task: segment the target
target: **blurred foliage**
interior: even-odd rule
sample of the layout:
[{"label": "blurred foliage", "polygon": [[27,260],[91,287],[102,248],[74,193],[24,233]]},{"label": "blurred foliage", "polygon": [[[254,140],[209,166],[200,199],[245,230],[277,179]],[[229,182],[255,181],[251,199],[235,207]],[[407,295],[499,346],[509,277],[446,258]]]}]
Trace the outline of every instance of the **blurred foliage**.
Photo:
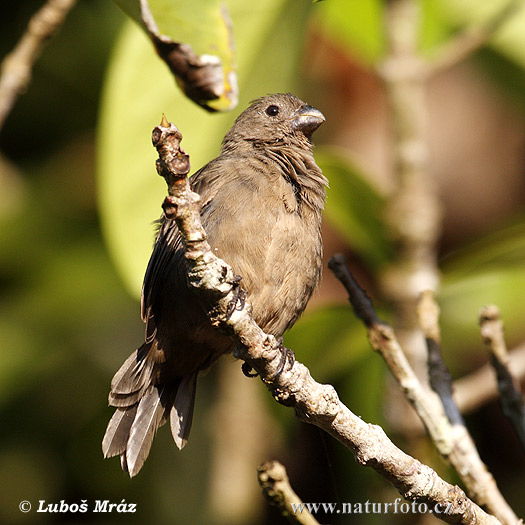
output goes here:
[{"label": "blurred foliage", "polygon": [[524,50],[525,38],[523,29],[525,25],[525,3],[520,0],[485,0],[482,4],[476,0],[463,0],[459,2],[452,0],[446,0],[440,2],[442,11],[447,21],[455,26],[483,26],[501,11],[504,6],[514,5],[514,12],[505,25],[504,29],[498,32],[491,41],[491,47],[515,62],[521,67],[525,68],[525,54]]},{"label": "blurred foliage", "polygon": [[508,226],[497,231],[493,232],[463,248],[459,249],[444,260],[442,265],[443,275],[442,289],[439,298],[442,311],[443,336],[445,347],[453,354],[460,355],[466,341],[475,341],[480,339],[478,327],[476,322],[481,308],[489,303],[499,305],[505,324],[506,338],[510,347],[524,339],[524,327],[523,290],[525,290],[525,218],[519,217]]},{"label": "blurred foliage", "polygon": [[[154,174],[155,153],[148,137],[164,112],[181,129],[195,169],[218,153],[221,138],[237,114],[209,115],[183,97],[144,35],[130,21],[121,26],[124,17],[110,1],[87,0],[75,6],[59,35],[49,44],[34,71],[33,83],[17,105],[0,135],[4,157],[0,161],[0,332],[2,336],[0,377],[0,523],[90,522],[215,523],[207,501],[213,429],[218,425],[210,416],[215,394],[214,372],[200,383],[191,444],[180,454],[165,429],[161,429],[142,473],[132,481],[122,474],[117,460],[103,461],[99,445],[111,411],[105,406],[110,377],[143,336],[137,300],[152,241],[152,222],[160,213],[165,183]],[[305,89],[298,72],[305,67],[305,35],[316,32],[331,40],[339,50],[370,68],[380,59],[384,48],[381,19],[383,2],[271,0],[248,5],[242,0],[228,1],[234,27],[241,109],[253,98],[269,92],[292,91],[301,96]],[[483,304],[497,303],[502,311],[510,345],[524,339],[522,296],[525,285],[525,220],[519,216],[502,228],[443,254],[442,319],[444,347],[454,374],[470,371],[477,360],[469,349],[481,347],[476,315]],[[320,381],[334,382],[344,402],[369,422],[384,423],[381,405],[386,370],[378,356],[370,352],[362,326],[355,322],[346,304],[320,304],[306,313],[285,339]],[[356,259],[371,282],[393,251],[383,229],[381,212],[384,196],[370,183],[366,171],[347,153],[319,146],[317,158],[332,182],[325,216],[344,241],[352,245]],[[295,487],[306,501],[334,501],[333,476],[340,501],[392,501],[396,496],[375,473],[356,465],[351,455],[329,439],[326,447],[332,466],[328,467],[316,429],[295,422],[288,410],[276,408],[287,419],[285,441]],[[481,55],[480,65],[505,87],[501,95],[524,101],[525,30],[522,10]],[[478,23],[489,13],[474,0],[450,1],[423,0],[422,50],[429,56],[465,24]],[[498,427],[481,450],[517,513],[525,513],[518,481],[520,451],[511,448]],[[36,505],[39,498],[51,502],[106,499],[138,503],[137,514],[121,516],[21,514],[17,505],[24,499]],[[4,54],[13,46],[40,2],[26,0],[4,6],[0,47]],[[384,523],[384,517],[355,516],[351,523]],[[485,428],[472,419],[473,436],[483,444]],[[505,2],[491,0],[486,10]]]},{"label": "blurred foliage", "polygon": [[325,212],[325,217],[348,243],[369,267],[376,270],[392,258],[394,249],[390,240],[384,220],[383,213],[386,199],[371,184],[366,174],[342,151],[320,147],[316,149],[316,160],[329,180],[330,186],[327,193],[327,202],[329,202]]}]

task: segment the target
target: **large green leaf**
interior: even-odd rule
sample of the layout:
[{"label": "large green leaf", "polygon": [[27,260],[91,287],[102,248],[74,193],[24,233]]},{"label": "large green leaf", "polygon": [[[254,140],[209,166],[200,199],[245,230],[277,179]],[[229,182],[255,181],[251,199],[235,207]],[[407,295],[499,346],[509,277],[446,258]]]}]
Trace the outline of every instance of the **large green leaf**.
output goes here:
[{"label": "large green leaf", "polygon": [[[166,193],[164,181],[156,176],[155,167],[156,154],[150,140],[152,128],[159,123],[163,112],[178,126],[184,137],[182,146],[190,155],[194,170],[218,154],[222,138],[236,116],[232,113],[211,115],[193,104],[175,89],[171,77],[154,52],[145,35],[130,22],[124,29],[114,51],[108,71],[101,110],[98,137],[98,190],[102,227],[113,258],[128,288],[133,294],[138,295],[153,240],[152,222],[161,214],[160,206]],[[251,99],[272,92],[295,91],[294,80],[308,12],[312,7],[311,3],[285,0],[269,0],[247,6],[244,0],[233,0],[229,2],[238,49],[239,82],[241,90],[240,107],[245,108]]]},{"label": "large green leaf", "polygon": [[370,180],[357,165],[344,153],[332,148],[318,148],[315,152],[316,160],[329,180],[330,187],[328,191],[325,217],[348,242],[351,248],[373,267],[377,267],[384,263],[391,257],[392,249],[384,222],[383,212],[384,208],[384,199],[368,181]]},{"label": "large green leaf", "polygon": [[235,67],[233,38],[231,22],[226,6],[221,0],[194,0],[190,2],[183,0],[114,0],[118,5],[142,27],[151,40],[159,55],[166,63],[175,76],[186,95],[203,107],[212,111],[232,109],[237,103],[238,93]]}]

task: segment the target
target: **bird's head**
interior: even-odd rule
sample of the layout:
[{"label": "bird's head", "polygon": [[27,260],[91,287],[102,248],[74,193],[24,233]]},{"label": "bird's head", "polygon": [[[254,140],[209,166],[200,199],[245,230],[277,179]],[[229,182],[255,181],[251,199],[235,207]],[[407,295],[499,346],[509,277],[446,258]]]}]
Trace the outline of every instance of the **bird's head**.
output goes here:
[{"label": "bird's head", "polygon": [[325,120],[323,114],[315,108],[306,104],[295,96],[289,93],[281,93],[266,96],[255,100],[249,106],[236,120],[233,126],[226,135],[223,144],[223,149],[250,148],[254,145],[260,147],[266,144],[271,145],[282,143],[289,144],[296,144],[302,147],[311,147],[311,135]]}]

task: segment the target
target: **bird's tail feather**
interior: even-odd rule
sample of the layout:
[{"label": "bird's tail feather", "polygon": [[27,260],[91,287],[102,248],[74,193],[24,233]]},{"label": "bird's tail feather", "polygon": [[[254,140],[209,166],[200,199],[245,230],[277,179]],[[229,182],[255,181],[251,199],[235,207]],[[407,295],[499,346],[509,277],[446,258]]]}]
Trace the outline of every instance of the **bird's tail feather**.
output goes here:
[{"label": "bird's tail feather", "polygon": [[195,398],[197,373],[194,373],[183,377],[179,385],[170,414],[170,423],[172,435],[176,445],[181,450],[186,444],[191,428]]},{"label": "bird's tail feather", "polygon": [[187,441],[191,426],[195,395],[197,372],[187,375],[166,384],[152,384],[153,366],[146,357],[151,344],[145,344],[130,356],[114,376],[108,402],[117,408],[107,427],[102,444],[103,453],[106,458],[121,454],[122,469],[132,477],[140,471],[149,454],[155,433],[170,417],[171,428],[174,440],[178,448],[182,449]]},{"label": "bird's tail feather", "polygon": [[131,428],[136,415],[138,404],[136,404],[128,408],[117,408],[114,413],[107,427],[107,429],[103,439],[102,446],[104,457],[112,457],[116,455],[125,453]]},{"label": "bird's tail feather", "polygon": [[114,376],[111,383],[111,390],[109,396],[109,404],[113,406],[130,406],[138,402],[152,382],[152,377],[155,361],[147,356],[152,348],[152,343],[144,343],[141,347],[133,352],[120,368]]},{"label": "bird's tail feather", "polygon": [[[130,429],[125,451],[125,459],[126,470],[129,474],[132,477],[139,472],[148,456],[150,451],[154,436],[157,430],[166,420],[165,414],[169,413],[171,406],[169,398],[169,388],[164,386],[152,386],[150,390],[143,396],[138,404],[135,417]],[[120,455],[124,455],[123,451]]]}]

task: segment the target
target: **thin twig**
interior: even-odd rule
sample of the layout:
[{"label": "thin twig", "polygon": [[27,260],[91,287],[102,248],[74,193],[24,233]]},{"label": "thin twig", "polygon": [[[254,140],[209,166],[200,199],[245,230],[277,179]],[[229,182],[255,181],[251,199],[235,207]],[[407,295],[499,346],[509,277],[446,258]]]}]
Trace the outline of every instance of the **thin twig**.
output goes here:
[{"label": "thin twig", "polygon": [[438,74],[450,68],[472,55],[486,44],[503,25],[516,13],[518,9],[524,5],[523,0],[510,0],[493,16],[482,25],[474,27],[468,27],[446,42],[438,51],[435,57],[429,61],[425,73],[427,77]]},{"label": "thin twig", "polygon": [[44,45],[49,38],[54,35],[62,24],[66,16],[77,0],[47,0],[46,4],[33,15],[24,34],[11,53],[6,56],[1,64],[0,91],[0,130],[18,97],[26,90],[31,78],[31,72],[34,64],[41,53]]},{"label": "thin twig", "polygon": [[525,449],[525,402],[520,390],[519,380],[512,373],[509,366],[510,364],[508,352],[504,338],[503,327],[499,309],[495,306],[487,306],[481,310],[480,317],[481,335],[490,352],[492,365],[496,373],[498,389],[500,394],[500,399],[503,412],[507,418],[511,421],[521,443]]},{"label": "thin twig", "polygon": [[425,336],[428,352],[428,368],[431,388],[437,393],[441,400],[445,413],[452,424],[464,425],[464,421],[453,397],[453,380],[443,358],[441,346],[441,340],[439,326],[439,307],[435,299],[435,293],[429,290],[422,293],[418,305],[418,311],[419,323]]},{"label": "thin twig", "polygon": [[[470,495],[479,505],[483,505],[504,524],[516,524],[518,519],[501,494],[493,477],[481,460],[471,437],[463,425],[451,425],[444,412],[443,407],[437,398],[430,396],[417,377],[409,363],[391,327],[382,322],[368,326],[368,335],[372,347],[381,354],[407,398],[416,411],[435,444],[438,451],[455,469],[467,488]],[[340,255],[332,258],[329,263],[329,267],[335,275],[346,274],[345,282],[354,281],[354,285],[346,290],[350,294],[354,294],[351,303],[360,305],[360,310],[373,308],[365,293],[354,280],[346,264],[345,257]],[[368,318],[372,318],[374,314],[368,313]]]},{"label": "thin twig", "polygon": [[[488,363],[473,372],[456,380],[453,385],[454,398],[461,414],[465,415],[475,411],[484,405],[498,398],[498,390],[496,382],[493,381],[494,371],[492,364]],[[525,378],[525,344],[521,344],[513,349],[509,352],[509,359],[511,363],[514,376],[520,381]],[[418,420],[416,425],[407,428],[411,435],[416,435],[423,430]]]},{"label": "thin twig", "polygon": [[495,517],[489,515],[469,499],[461,489],[444,481],[432,469],[406,454],[394,445],[379,426],[368,424],[351,412],[340,400],[332,385],[322,385],[313,380],[307,368],[297,361],[283,368],[283,351],[279,342],[272,336],[264,333],[251,318],[249,305],[231,312],[231,305],[235,300],[238,282],[229,266],[212,253],[200,220],[199,196],[191,191],[186,175],[189,169],[189,158],[180,148],[181,134],[174,125],[163,121],[153,132],[153,142],[159,153],[156,170],[167,180],[169,196],[165,199],[164,208],[167,220],[175,220],[180,232],[188,265],[188,281],[200,298],[214,326],[231,336],[236,347],[235,355],[256,370],[277,401],[287,406],[293,407],[298,418],[324,429],[353,452],[358,463],[371,467],[391,483],[408,499],[424,503],[433,509],[440,505],[441,512],[436,516],[449,523],[476,524],[500,523]]},{"label": "thin twig", "polygon": [[[483,405],[497,398],[498,394],[497,387],[493,379],[493,370],[490,364],[486,364],[477,370],[468,375],[456,380],[454,384],[454,389],[458,405],[463,414],[470,413],[474,411]],[[515,377],[522,380],[525,378],[525,342],[509,352],[509,357],[512,364]]]},{"label": "thin twig", "polygon": [[258,480],[264,495],[268,502],[279,509],[284,517],[290,522],[294,524],[305,525],[319,525],[319,523],[304,505],[291,486],[284,466],[277,461],[269,461],[261,465],[258,469]]}]

